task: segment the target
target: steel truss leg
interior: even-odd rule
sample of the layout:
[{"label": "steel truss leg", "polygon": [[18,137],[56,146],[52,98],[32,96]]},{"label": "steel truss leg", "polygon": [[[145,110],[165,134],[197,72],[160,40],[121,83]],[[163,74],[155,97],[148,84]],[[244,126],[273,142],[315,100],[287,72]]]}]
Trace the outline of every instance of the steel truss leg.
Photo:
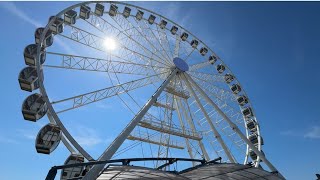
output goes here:
[{"label": "steel truss leg", "polygon": [[[184,79],[186,83],[186,84],[192,95],[195,99],[197,103],[204,115],[207,121],[210,126],[210,127],[214,134],[216,139],[217,139],[220,144],[225,152],[227,156],[230,161],[230,162],[234,163],[236,162],[234,158],[231,154],[228,148],[225,144],[219,133],[213,124],[211,120],[206,111],[202,105],[199,99],[194,90],[193,90],[191,85],[187,78],[184,75]],[[183,75],[185,74],[184,72]]]},{"label": "steel truss leg", "polygon": [[[123,143],[137,125],[141,120],[160,95],[164,89],[175,76],[177,74],[178,70],[176,67],[167,78],[142,108],[138,113],[129,123],[126,127],[110,145],[100,157],[98,160],[103,161],[111,159],[114,154]],[[87,173],[83,179],[84,180],[91,180],[96,179],[100,172],[104,167],[105,165],[101,164],[103,165],[96,165]]]},{"label": "steel truss leg", "polygon": [[231,128],[246,142],[249,146],[263,161],[270,169],[270,170],[274,172],[278,172],[276,168],[272,165],[260,151],[253,145],[234,123],[224,114],[221,110],[209,97],[196,83],[188,74],[184,73],[184,75],[188,83],[189,82],[193,84],[193,85],[204,98],[207,102],[213,106],[216,110],[228,123]]},{"label": "steel truss leg", "polygon": [[[181,127],[183,131],[184,133],[185,131],[185,127],[183,123],[182,117],[180,111],[180,109],[177,102],[176,98],[174,98],[176,109],[178,116],[178,118],[180,122]],[[184,138],[185,140],[185,141],[189,155],[191,159],[194,159],[192,152],[192,149],[190,145],[189,140],[188,138]],[[195,166],[195,162],[192,162],[193,166]]]},{"label": "steel truss leg", "polygon": [[[178,103],[182,110],[185,118],[187,121],[193,133],[196,133],[196,129],[194,123],[191,118],[187,115],[186,111],[183,107],[180,99],[181,98],[177,99]],[[202,140],[199,140],[198,143],[201,150],[206,161],[209,161],[210,159],[210,158],[202,142]],[[190,114],[191,116],[191,113],[189,108],[188,106],[188,111]],[[187,105],[187,101],[185,98],[186,103]]]}]

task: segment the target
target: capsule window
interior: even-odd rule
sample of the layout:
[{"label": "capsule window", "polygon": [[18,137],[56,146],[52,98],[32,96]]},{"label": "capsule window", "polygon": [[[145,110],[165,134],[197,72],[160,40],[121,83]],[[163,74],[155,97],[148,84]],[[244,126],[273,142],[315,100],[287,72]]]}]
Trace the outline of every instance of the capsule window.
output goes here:
[{"label": "capsule window", "polygon": [[172,35],[175,35],[177,33],[178,29],[178,27],[174,26],[173,26],[170,31],[171,31]]},{"label": "capsule window", "polygon": [[220,74],[224,72],[225,70],[225,66],[221,64],[217,65],[217,70]]},{"label": "capsule window", "polygon": [[103,16],[104,10],[105,7],[103,7],[105,6],[99,3],[97,3],[95,7],[95,14],[98,16]]},{"label": "capsule window", "polygon": [[79,16],[80,18],[85,20],[88,19],[89,19],[90,15],[91,8],[89,6],[83,5],[80,7],[80,12]]},{"label": "capsule window", "polygon": [[139,10],[138,10],[136,15],[136,19],[140,21],[143,17],[144,13],[145,12],[143,12]]},{"label": "capsule window", "polygon": [[38,153],[49,154],[54,151],[57,147],[61,139],[61,131],[59,127],[59,126],[50,123],[46,125],[39,131],[39,132],[36,139],[36,149]]},{"label": "capsule window", "polygon": [[203,57],[204,56],[207,54],[208,50],[207,48],[203,47],[200,49],[200,53]]},{"label": "capsule window", "polygon": [[225,78],[224,78],[226,82],[227,84],[228,82],[228,84],[234,80],[234,76],[231,74],[227,73],[226,75],[225,73]]},{"label": "capsule window", "polygon": [[129,7],[125,7],[123,12],[123,16],[126,18],[128,18],[130,16],[131,10]]},{"label": "capsule window", "polygon": [[37,72],[36,68],[32,66],[30,66],[21,70],[21,72],[19,74],[19,78],[18,78],[20,86],[21,89],[27,91],[32,92],[34,90],[39,88],[39,84]]},{"label": "capsule window", "polygon": [[[43,45],[41,46],[47,47],[51,46],[53,43],[53,32],[49,29],[48,29],[44,38]],[[40,43],[40,39],[42,34],[44,30],[44,28],[37,28],[35,32],[35,43],[38,44]]]},{"label": "capsule window", "polygon": [[242,111],[243,115],[247,118],[254,116],[253,115],[252,109],[249,107],[246,108]]},{"label": "capsule window", "polygon": [[196,48],[198,46],[199,42],[196,40],[192,40],[190,44],[193,48]]},{"label": "capsule window", "polygon": [[[84,169],[83,166],[76,166],[78,167],[67,168],[63,169],[61,173],[61,178],[59,179],[63,180],[72,179],[76,177],[79,177],[82,173]],[[81,155],[75,154],[71,154],[67,159],[64,164],[65,165],[71,164],[82,163],[84,162],[84,157]]]},{"label": "capsule window", "polygon": [[112,16],[116,16],[118,8],[116,5],[112,4],[111,5],[109,11],[109,15]]},{"label": "capsule window", "polygon": [[[250,148],[249,154],[252,160],[257,160],[257,156],[258,157],[256,153],[252,150]],[[261,150],[260,152],[264,155],[264,152]]]},{"label": "capsule window", "polygon": [[212,63],[210,64],[214,64],[217,60],[217,57],[215,55],[211,55],[211,57],[210,55],[208,61]]},{"label": "capsule window", "polygon": [[167,21],[163,20],[161,20],[159,26],[162,30],[163,29],[166,27],[167,23]]},{"label": "capsule window", "polygon": [[234,94],[238,94],[241,90],[241,89],[240,85],[236,84],[233,84],[231,87],[231,89]]},{"label": "capsule window", "polygon": [[22,113],[23,115],[25,120],[33,121],[35,122],[41,118],[46,114],[48,109],[47,106],[47,105],[42,96],[42,95],[36,93],[29,96],[24,100],[22,107]]},{"label": "capsule window", "polygon": [[237,99],[238,103],[242,106],[248,103],[248,98],[247,97],[243,95],[244,96],[239,96]]},{"label": "capsule window", "polygon": [[53,33],[54,34],[59,34],[63,32],[63,19],[59,17],[52,16],[49,18],[49,22],[53,19],[54,19],[53,23],[50,24],[50,29]]},{"label": "capsule window", "polygon": [[154,15],[150,15],[148,19],[149,24],[151,24],[151,26],[154,22],[156,18]]},{"label": "capsule window", "polygon": [[67,11],[64,15],[64,21],[69,24],[75,24],[76,22],[77,12],[73,10],[71,10]]},{"label": "capsule window", "polygon": [[[25,63],[26,65],[35,66],[36,64],[37,49],[37,45],[35,44],[31,44],[27,46],[26,47],[24,50],[24,55]],[[45,61],[46,57],[45,49],[43,47],[40,51],[40,62],[42,65]]]},{"label": "capsule window", "polygon": [[251,119],[252,120],[248,120],[246,123],[247,128],[252,132],[255,132],[256,130],[257,124],[255,120]]},{"label": "capsule window", "polygon": [[182,41],[186,41],[187,37],[188,39],[188,34],[185,32],[183,32],[181,36]]}]

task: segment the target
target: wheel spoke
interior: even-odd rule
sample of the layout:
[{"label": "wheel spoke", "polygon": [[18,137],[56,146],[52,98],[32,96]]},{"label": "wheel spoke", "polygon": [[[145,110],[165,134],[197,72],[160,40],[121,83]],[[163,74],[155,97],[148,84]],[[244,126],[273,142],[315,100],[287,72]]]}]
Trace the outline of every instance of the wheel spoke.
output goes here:
[{"label": "wheel spoke", "polygon": [[232,129],[233,130],[240,136],[242,140],[246,142],[249,147],[263,160],[270,169],[271,171],[278,172],[276,168],[266,159],[265,155],[258,150],[247,138],[233,122],[229,119],[227,115],[225,115],[223,111],[213,102],[199,86],[186,74],[185,75],[186,80],[187,78],[187,82],[191,81],[191,82],[196,88],[200,94],[204,97],[206,101],[212,105],[218,112],[228,123]]},{"label": "wheel spoke", "polygon": [[161,67],[150,65],[135,63],[128,62],[124,61],[120,61],[109,59],[105,59],[90,57],[59,53],[49,52],[45,52],[50,55],[57,56],[61,59],[61,63],[57,65],[42,65],[46,67],[57,68],[80,70],[91,71],[106,72],[126,74],[141,75],[149,76],[149,75],[153,74],[154,70],[161,72],[168,71],[169,69],[162,67]]},{"label": "wheel spoke", "polygon": [[234,158],[230,152],[229,148],[227,147],[220,134],[217,130],[215,126],[213,124],[211,119],[208,115],[206,111],[200,101],[198,97],[192,87],[190,82],[188,80],[184,74],[184,80],[187,86],[193,97],[196,101],[199,107],[203,113],[204,117],[205,115],[206,120],[210,126],[211,129],[214,134],[214,135],[221,146],[223,150],[226,154],[231,163],[235,163],[236,162]]},{"label": "wheel spoke", "polygon": [[[85,45],[89,47],[105,53],[108,55],[116,56],[115,54],[110,51],[106,51],[104,45],[104,40],[103,38],[86,31],[74,26],[70,25],[71,29],[71,33],[68,35],[64,33],[65,34],[58,34],[63,37],[79,43]],[[121,44],[119,44],[118,51],[123,53],[132,58],[133,58],[135,62],[137,59],[144,58],[151,60],[151,59],[154,60],[154,58],[148,56],[132,50]],[[165,66],[168,66],[162,62],[158,61],[157,62]],[[130,62],[132,62],[132,60],[126,59]]]},{"label": "wheel spoke", "polygon": [[55,104],[65,102],[73,102],[71,103],[71,107],[66,108],[57,112],[58,113],[64,112],[73,109],[102,100],[116,95],[131,91],[135,89],[143,87],[149,85],[149,84],[161,81],[161,80],[158,75],[163,75],[168,73],[170,72],[166,72],[162,73],[143,78],[128,82],[114,86],[105,88],[87,93],[68,98],[56,101],[51,102],[51,104]]},{"label": "wheel spoke", "polygon": [[[140,47],[142,48],[137,48],[135,48],[134,52],[140,51],[141,54],[145,54],[149,57],[154,57],[154,60],[159,63],[161,62],[161,64],[166,63],[164,64],[169,65],[164,59],[160,57],[156,54],[152,52],[146,47],[144,46],[139,42],[133,38],[134,31],[132,34],[129,34],[130,30],[135,30],[135,28],[134,26],[129,28],[124,28],[116,21],[112,18],[115,22],[117,24],[122,28],[124,29],[122,30],[121,30],[116,27],[104,19],[104,18],[97,16],[93,13],[90,19],[88,20],[86,20],[86,22],[96,29],[100,31],[106,35],[108,35],[108,31],[110,31],[110,29],[115,29],[114,31],[118,32],[119,33],[115,33],[124,40],[130,41],[139,47]],[[127,47],[130,43],[126,43]],[[136,47],[132,45],[131,47],[133,48]],[[141,49],[143,50],[141,53]]]}]

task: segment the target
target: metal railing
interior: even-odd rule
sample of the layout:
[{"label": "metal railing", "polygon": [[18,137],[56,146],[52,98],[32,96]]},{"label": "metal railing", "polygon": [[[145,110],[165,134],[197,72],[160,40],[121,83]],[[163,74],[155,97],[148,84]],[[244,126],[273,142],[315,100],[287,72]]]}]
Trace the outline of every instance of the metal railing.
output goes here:
[{"label": "metal railing", "polygon": [[[217,161],[221,161],[221,157],[215,159],[210,161],[206,161],[205,159],[201,159],[181,158],[136,158],[122,159],[118,159],[102,161],[91,161],[83,163],[77,163],[64,165],[58,166],[53,166],[49,171],[45,180],[54,180],[57,174],[58,170],[67,169],[65,168],[83,167],[101,164],[108,165],[106,164],[110,165],[112,163],[121,163],[125,166],[130,165],[131,162],[148,161],[166,161],[168,162],[154,169],[159,170],[163,168],[179,161],[193,162],[197,162],[201,163],[200,166],[203,165],[211,163],[217,163]],[[79,177],[72,178],[72,180],[81,179],[82,179],[83,176]],[[184,172],[191,168],[187,168],[179,172]],[[178,172],[174,172],[178,174],[180,173]],[[106,170],[108,167],[107,165]],[[195,167],[190,167],[193,168]]]}]

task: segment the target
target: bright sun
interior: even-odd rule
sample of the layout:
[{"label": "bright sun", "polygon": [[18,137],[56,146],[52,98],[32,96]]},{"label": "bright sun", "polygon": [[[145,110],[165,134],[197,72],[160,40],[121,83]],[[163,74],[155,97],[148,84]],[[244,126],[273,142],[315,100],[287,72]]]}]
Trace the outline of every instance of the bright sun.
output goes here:
[{"label": "bright sun", "polygon": [[103,44],[104,47],[108,50],[115,50],[116,48],[117,44],[115,40],[116,39],[110,38],[105,38]]}]

